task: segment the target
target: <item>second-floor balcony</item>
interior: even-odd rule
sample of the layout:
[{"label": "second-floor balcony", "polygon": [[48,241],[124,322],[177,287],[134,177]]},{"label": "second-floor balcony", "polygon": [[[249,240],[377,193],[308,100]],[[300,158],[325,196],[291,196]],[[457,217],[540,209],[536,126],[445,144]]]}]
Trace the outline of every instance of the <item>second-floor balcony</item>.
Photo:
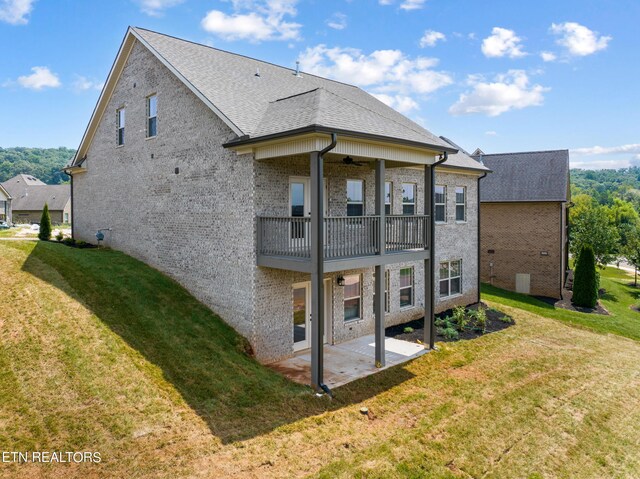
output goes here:
[{"label": "second-floor balcony", "polygon": [[[380,216],[364,216],[325,217],[323,231],[324,260],[329,266],[332,262],[337,269],[378,264],[381,256],[403,253],[417,253],[417,257],[424,254],[429,247],[429,215],[385,215],[384,220],[385,226],[383,231],[380,227]],[[258,238],[258,263],[265,266],[273,266],[304,271],[308,268],[304,265],[311,259],[312,240],[310,217],[282,217],[266,216],[257,218]],[[290,267],[298,263],[299,267]]]}]

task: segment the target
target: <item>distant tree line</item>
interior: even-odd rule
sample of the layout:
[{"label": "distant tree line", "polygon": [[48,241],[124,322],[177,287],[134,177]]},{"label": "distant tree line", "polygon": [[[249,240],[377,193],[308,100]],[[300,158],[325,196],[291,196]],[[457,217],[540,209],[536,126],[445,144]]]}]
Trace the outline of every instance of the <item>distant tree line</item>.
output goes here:
[{"label": "distant tree line", "polygon": [[0,183],[22,173],[31,175],[48,184],[61,184],[69,181],[69,177],[60,170],[69,162],[75,153],[74,149],[62,147],[56,148],[37,148],[17,147],[13,148],[0,148]]},{"label": "distant tree line", "polygon": [[607,264],[623,259],[637,268],[640,267],[640,184],[640,167],[633,167],[616,170],[571,170],[572,206],[570,210],[570,250],[576,259],[583,249],[588,248],[592,249],[595,260],[599,266],[603,267]]}]

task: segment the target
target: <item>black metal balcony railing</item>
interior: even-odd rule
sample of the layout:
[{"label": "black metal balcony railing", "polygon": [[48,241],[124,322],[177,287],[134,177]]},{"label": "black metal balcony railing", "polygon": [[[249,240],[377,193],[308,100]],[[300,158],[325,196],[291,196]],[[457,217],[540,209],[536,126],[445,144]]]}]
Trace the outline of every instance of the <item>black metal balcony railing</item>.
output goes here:
[{"label": "black metal balcony railing", "polygon": [[[379,216],[360,216],[358,217],[325,217],[324,222],[324,259],[336,259],[375,255],[380,253]],[[311,250],[311,222],[309,217],[258,217],[258,255],[280,256],[309,259]],[[425,215],[406,216],[402,215],[387,215],[385,219],[385,250],[391,253],[428,248],[428,239],[429,217]]]}]

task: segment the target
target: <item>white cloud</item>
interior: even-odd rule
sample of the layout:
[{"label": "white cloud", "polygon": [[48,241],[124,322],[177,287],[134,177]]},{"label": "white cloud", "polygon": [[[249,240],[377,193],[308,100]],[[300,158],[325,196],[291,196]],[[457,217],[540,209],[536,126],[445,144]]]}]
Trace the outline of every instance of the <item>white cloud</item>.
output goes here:
[{"label": "white cloud", "polygon": [[640,156],[640,144],[627,144],[619,146],[605,147],[597,146],[581,148],[572,149],[571,154],[582,156],[604,155],[617,154],[636,154]]},{"label": "white cloud", "polygon": [[86,77],[78,75],[73,83],[73,89],[77,91],[98,90],[102,90],[103,87],[105,82],[101,82],[89,79]]},{"label": "white cloud", "polygon": [[286,16],[294,17],[297,13],[295,6],[298,0],[233,0],[234,13],[228,14],[218,10],[210,10],[200,23],[203,29],[228,41],[239,40],[248,40],[254,42],[270,40],[299,40],[301,24],[284,20]]},{"label": "white cloud", "polygon": [[344,13],[336,12],[326,21],[327,26],[334,29],[339,30],[344,30],[347,26],[347,17]]},{"label": "white cloud", "polygon": [[0,0],[0,21],[15,25],[22,25],[28,23],[28,17],[33,8],[33,4],[35,0]]},{"label": "white cloud", "polygon": [[329,48],[321,44],[314,47],[309,47],[298,56],[303,70],[311,73],[364,87],[372,93],[379,95],[384,94],[388,96],[383,99],[390,101],[388,97],[393,97],[396,106],[400,105],[406,109],[412,104],[405,98],[395,97],[399,95],[409,98],[413,95],[426,95],[452,83],[450,74],[432,69],[438,64],[438,59],[423,57],[410,58],[399,50],[377,50],[365,55],[361,50],[350,48]]},{"label": "white cloud", "polygon": [[408,96],[400,95],[391,95],[380,93],[373,93],[373,97],[374,96],[387,105],[404,114],[408,113],[411,111],[419,108],[418,104],[415,100]]},{"label": "white cloud", "polygon": [[169,8],[180,4],[184,2],[184,0],[137,0],[137,3],[139,3],[142,11],[148,15],[157,17],[162,15],[163,11]]},{"label": "white cloud", "polygon": [[31,67],[32,74],[24,76],[20,76],[17,81],[19,85],[25,88],[37,90],[40,90],[44,88],[56,88],[62,85],[57,75],[49,70],[49,68],[40,66]]},{"label": "white cloud", "polygon": [[441,32],[430,30],[426,30],[423,36],[420,40],[420,45],[422,48],[427,47],[434,47],[438,41],[446,41],[446,36]]},{"label": "white cloud", "polygon": [[[407,11],[415,10],[423,8],[427,0],[403,0],[399,7],[404,10]],[[392,5],[396,0],[378,0],[379,5]]]},{"label": "white cloud", "polygon": [[488,131],[487,132],[486,130],[485,135],[490,136],[497,136],[497,132],[492,130]]},{"label": "white cloud", "polygon": [[517,58],[525,56],[526,54],[522,49],[521,38],[517,36],[513,30],[497,27],[492,28],[492,35],[484,39],[481,47],[482,51],[486,57],[502,57],[507,56],[511,58]]},{"label": "white cloud", "polygon": [[553,52],[543,51],[540,54],[541,57],[543,61],[548,62],[552,62],[556,60],[558,58],[557,57]]},{"label": "white cloud", "polygon": [[457,102],[450,107],[449,112],[454,115],[475,114],[484,114],[488,116],[497,116],[511,110],[542,105],[544,98],[543,93],[549,89],[537,84],[531,86],[527,74],[522,70],[511,70],[504,74],[498,75],[493,82],[488,82],[476,75],[470,75],[467,80],[473,88],[470,92],[461,94]]},{"label": "white cloud", "polygon": [[559,24],[552,24],[550,30],[553,34],[561,36],[556,43],[566,48],[568,53],[573,56],[585,56],[590,55],[606,48],[612,37],[600,35],[584,26],[574,22],[567,22]]},{"label": "white cloud", "polygon": [[409,11],[423,8],[426,1],[427,0],[405,0],[401,3],[400,7],[401,9]]}]

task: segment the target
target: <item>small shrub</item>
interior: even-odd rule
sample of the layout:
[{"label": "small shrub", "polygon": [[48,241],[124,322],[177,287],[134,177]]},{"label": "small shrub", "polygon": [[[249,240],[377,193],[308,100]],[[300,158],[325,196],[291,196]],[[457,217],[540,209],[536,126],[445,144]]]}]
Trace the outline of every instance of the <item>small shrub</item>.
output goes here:
[{"label": "small shrub", "polygon": [[88,243],[82,240],[80,240],[75,243],[76,247],[81,248],[86,248],[88,245]]},{"label": "small shrub", "polygon": [[467,314],[466,309],[462,306],[458,306],[454,308],[453,313],[452,320],[458,330],[461,331],[465,329],[468,324],[470,320]]},{"label": "small shrub", "polygon": [[58,242],[62,242],[62,241],[64,238],[63,232],[59,231],[55,238]]},{"label": "small shrub", "polygon": [[38,238],[43,241],[48,241],[51,237],[51,222],[48,205],[46,202],[44,206],[41,217],[39,229]]},{"label": "small shrub", "polygon": [[514,321],[512,317],[507,315],[504,315],[498,318],[501,321],[509,324],[513,324],[514,322]]},{"label": "small shrub", "polygon": [[441,332],[441,335],[447,339],[454,340],[458,340],[459,336],[458,330],[452,327],[448,327],[450,328],[443,328]]},{"label": "small shrub", "polygon": [[414,332],[414,328],[408,326],[404,328],[403,332],[407,334],[413,333]]},{"label": "small shrub", "polygon": [[573,301],[575,305],[592,308],[596,305],[598,297],[598,276],[596,270],[596,263],[593,248],[587,245],[582,248],[576,264],[574,276],[573,289]]},{"label": "small shrub", "polygon": [[486,330],[487,322],[487,316],[486,311],[482,308],[479,307],[474,313],[474,319],[476,327],[483,332],[487,331]]},{"label": "small shrub", "polygon": [[74,238],[69,237],[62,239],[62,243],[68,246],[75,246],[76,243]]}]

